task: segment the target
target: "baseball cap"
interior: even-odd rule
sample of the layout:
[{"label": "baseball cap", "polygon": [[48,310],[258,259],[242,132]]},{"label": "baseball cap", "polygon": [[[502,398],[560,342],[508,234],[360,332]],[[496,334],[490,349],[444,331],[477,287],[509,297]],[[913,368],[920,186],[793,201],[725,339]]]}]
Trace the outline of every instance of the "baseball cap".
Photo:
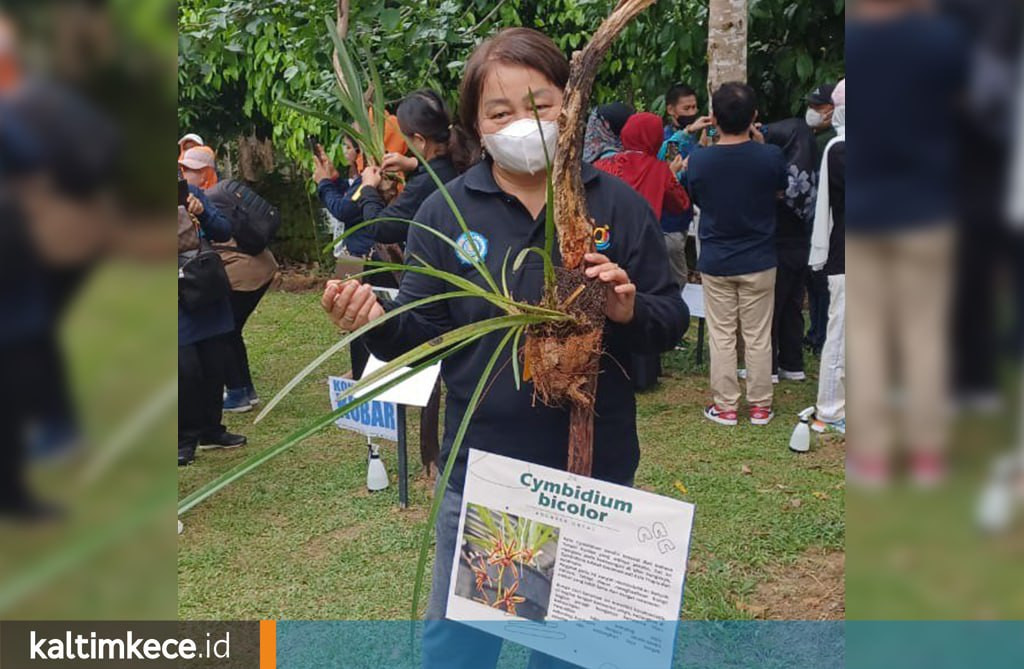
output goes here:
[{"label": "baseball cap", "polygon": [[826,83],[818,86],[806,96],[806,103],[813,105],[820,105],[833,104],[832,99],[832,95],[835,85],[830,83]]},{"label": "baseball cap", "polygon": [[187,141],[191,141],[199,145],[204,145],[205,143],[199,135],[195,133],[186,134],[178,140],[178,145],[181,145]]},{"label": "baseball cap", "polygon": [[178,162],[182,166],[192,170],[199,170],[206,167],[215,168],[215,159],[213,153],[205,146],[189,148]]}]

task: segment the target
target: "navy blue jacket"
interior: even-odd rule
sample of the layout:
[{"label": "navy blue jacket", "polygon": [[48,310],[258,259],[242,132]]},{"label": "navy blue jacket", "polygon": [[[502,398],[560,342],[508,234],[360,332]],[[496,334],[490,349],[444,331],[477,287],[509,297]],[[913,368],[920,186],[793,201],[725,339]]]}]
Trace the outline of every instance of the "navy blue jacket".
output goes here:
[{"label": "navy blue jacket", "polygon": [[[226,296],[223,300],[192,312],[187,311],[178,306],[178,330],[179,346],[185,346],[229,332],[233,329],[234,323],[229,301]],[[189,191],[203,203],[204,212],[196,217],[200,224],[200,233],[205,239],[215,242],[227,242],[231,237],[231,225],[227,218],[213,205],[207,200],[201,189],[189,185]]]},{"label": "navy blue jacket", "polygon": [[[597,392],[593,476],[624,484],[633,478],[639,459],[634,390],[628,378],[633,353],[656,353],[672,349],[688,327],[688,311],[670,271],[662,231],[648,203],[625,183],[584,163],[583,174],[588,209],[604,232],[600,251],[624,268],[638,288],[634,320],[626,325],[607,323]],[[569,410],[534,405],[532,384],[525,383],[516,391],[509,352],[498,359],[496,377],[477,408],[453,471],[451,487],[462,489],[468,448],[476,448],[556,468],[566,468]],[[502,191],[494,180],[489,161],[481,162],[446,186],[485,253],[484,261],[498,283],[507,249],[513,259],[522,248],[544,245],[544,211],[535,220],[520,201]],[[381,359],[390,359],[446,331],[501,314],[497,308],[484,300],[460,298],[431,304],[396,317],[365,337],[370,350]],[[448,389],[441,463],[445,463],[472,391],[503,333],[494,333],[444,360],[441,375]],[[475,269],[442,240],[418,227],[409,230],[408,258],[415,254],[433,266],[465,277],[482,286],[486,285]],[[436,193],[425,201],[414,219],[470,247],[441,193]],[[517,299],[538,303],[543,287],[543,264],[535,254],[530,254],[518,272],[508,271],[508,286]],[[448,284],[421,274],[405,272],[397,302],[402,304],[453,289]]]},{"label": "navy blue jacket", "polygon": [[[437,184],[421,164],[407,179],[403,191],[390,205],[386,206],[377,188],[363,188],[360,200],[362,211],[362,220],[367,221],[375,218],[388,217],[414,220],[417,211],[427,198],[437,190]],[[405,243],[410,227],[404,223],[395,221],[377,222],[372,227],[376,241],[383,243]],[[427,162],[443,183],[447,183],[459,174],[448,156],[440,156]]]},{"label": "navy blue jacket", "polygon": [[[324,179],[319,182],[317,189],[318,195],[325,208],[330,212],[333,217],[344,224],[346,228],[354,226],[363,221],[361,205],[352,199],[362,183],[361,175],[349,185],[345,185],[341,178],[336,180]],[[374,231],[371,225],[346,238],[344,244],[349,253],[356,256],[363,257],[370,253],[374,243]]]}]

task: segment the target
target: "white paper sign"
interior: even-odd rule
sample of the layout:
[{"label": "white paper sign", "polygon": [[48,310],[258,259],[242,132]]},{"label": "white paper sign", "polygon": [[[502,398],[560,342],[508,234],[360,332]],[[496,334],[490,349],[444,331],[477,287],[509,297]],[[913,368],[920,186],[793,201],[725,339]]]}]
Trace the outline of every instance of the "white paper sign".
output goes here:
[{"label": "white paper sign", "polygon": [[[378,396],[380,400],[408,406],[426,407],[440,372],[441,363],[439,362],[422,370],[410,378],[384,392]],[[383,367],[386,363],[378,359],[371,354],[366,364],[363,377]],[[410,367],[403,367],[368,387],[367,391],[389,381],[402,374],[409,371]]]},{"label": "white paper sign", "polygon": [[621,667],[670,668],[681,604],[694,510],[693,504],[481,451],[470,450],[457,546],[448,598],[447,616],[583,667]]},{"label": "white paper sign", "polygon": [[[336,420],[337,426],[364,435],[394,441],[398,441],[397,420],[397,408],[394,403],[376,399],[362,405],[351,412],[344,414]],[[331,376],[328,380],[331,407],[336,410],[354,401],[355,397],[351,395],[339,401],[340,395],[356,384],[354,380]]]},{"label": "white paper sign", "polygon": [[705,318],[704,292],[701,284],[688,283],[683,289],[681,295],[688,308],[691,317],[701,318]]}]

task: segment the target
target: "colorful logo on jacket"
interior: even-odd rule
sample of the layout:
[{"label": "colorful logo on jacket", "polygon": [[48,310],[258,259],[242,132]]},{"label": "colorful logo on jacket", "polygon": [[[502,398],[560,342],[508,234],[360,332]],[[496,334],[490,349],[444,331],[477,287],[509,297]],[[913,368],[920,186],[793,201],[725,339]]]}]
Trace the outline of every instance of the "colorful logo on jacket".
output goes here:
[{"label": "colorful logo on jacket", "polygon": [[470,265],[474,262],[482,262],[486,259],[488,250],[488,240],[478,232],[470,231],[459,236],[456,241],[458,249],[457,255],[460,262],[466,265]]},{"label": "colorful logo on jacket", "polygon": [[596,249],[599,251],[603,251],[609,248],[611,243],[610,236],[610,229],[607,225],[594,228],[593,237]]}]

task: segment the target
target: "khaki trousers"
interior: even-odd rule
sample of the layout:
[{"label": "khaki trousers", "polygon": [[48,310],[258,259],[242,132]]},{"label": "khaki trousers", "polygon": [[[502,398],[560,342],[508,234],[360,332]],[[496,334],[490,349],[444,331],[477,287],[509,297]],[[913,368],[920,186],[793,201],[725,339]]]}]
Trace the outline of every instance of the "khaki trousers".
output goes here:
[{"label": "khaki trousers", "polygon": [[887,452],[898,439],[893,413],[894,383],[901,389],[902,443],[916,450],[941,450],[947,442],[947,385],[949,326],[948,319],[952,264],[953,230],[945,226],[885,235],[848,235],[846,239],[847,287],[847,347],[852,366],[847,380],[848,398],[849,447],[862,452]]},{"label": "khaki trousers", "polygon": [[733,276],[721,277],[703,274],[702,278],[710,352],[710,382],[714,403],[724,410],[737,410],[740,398],[740,388],[737,376],[737,329],[743,338],[745,350],[744,357],[747,370],[747,401],[750,406],[771,407],[773,396],[771,373],[772,359],[771,329],[773,317],[776,268],[759,272]]}]

